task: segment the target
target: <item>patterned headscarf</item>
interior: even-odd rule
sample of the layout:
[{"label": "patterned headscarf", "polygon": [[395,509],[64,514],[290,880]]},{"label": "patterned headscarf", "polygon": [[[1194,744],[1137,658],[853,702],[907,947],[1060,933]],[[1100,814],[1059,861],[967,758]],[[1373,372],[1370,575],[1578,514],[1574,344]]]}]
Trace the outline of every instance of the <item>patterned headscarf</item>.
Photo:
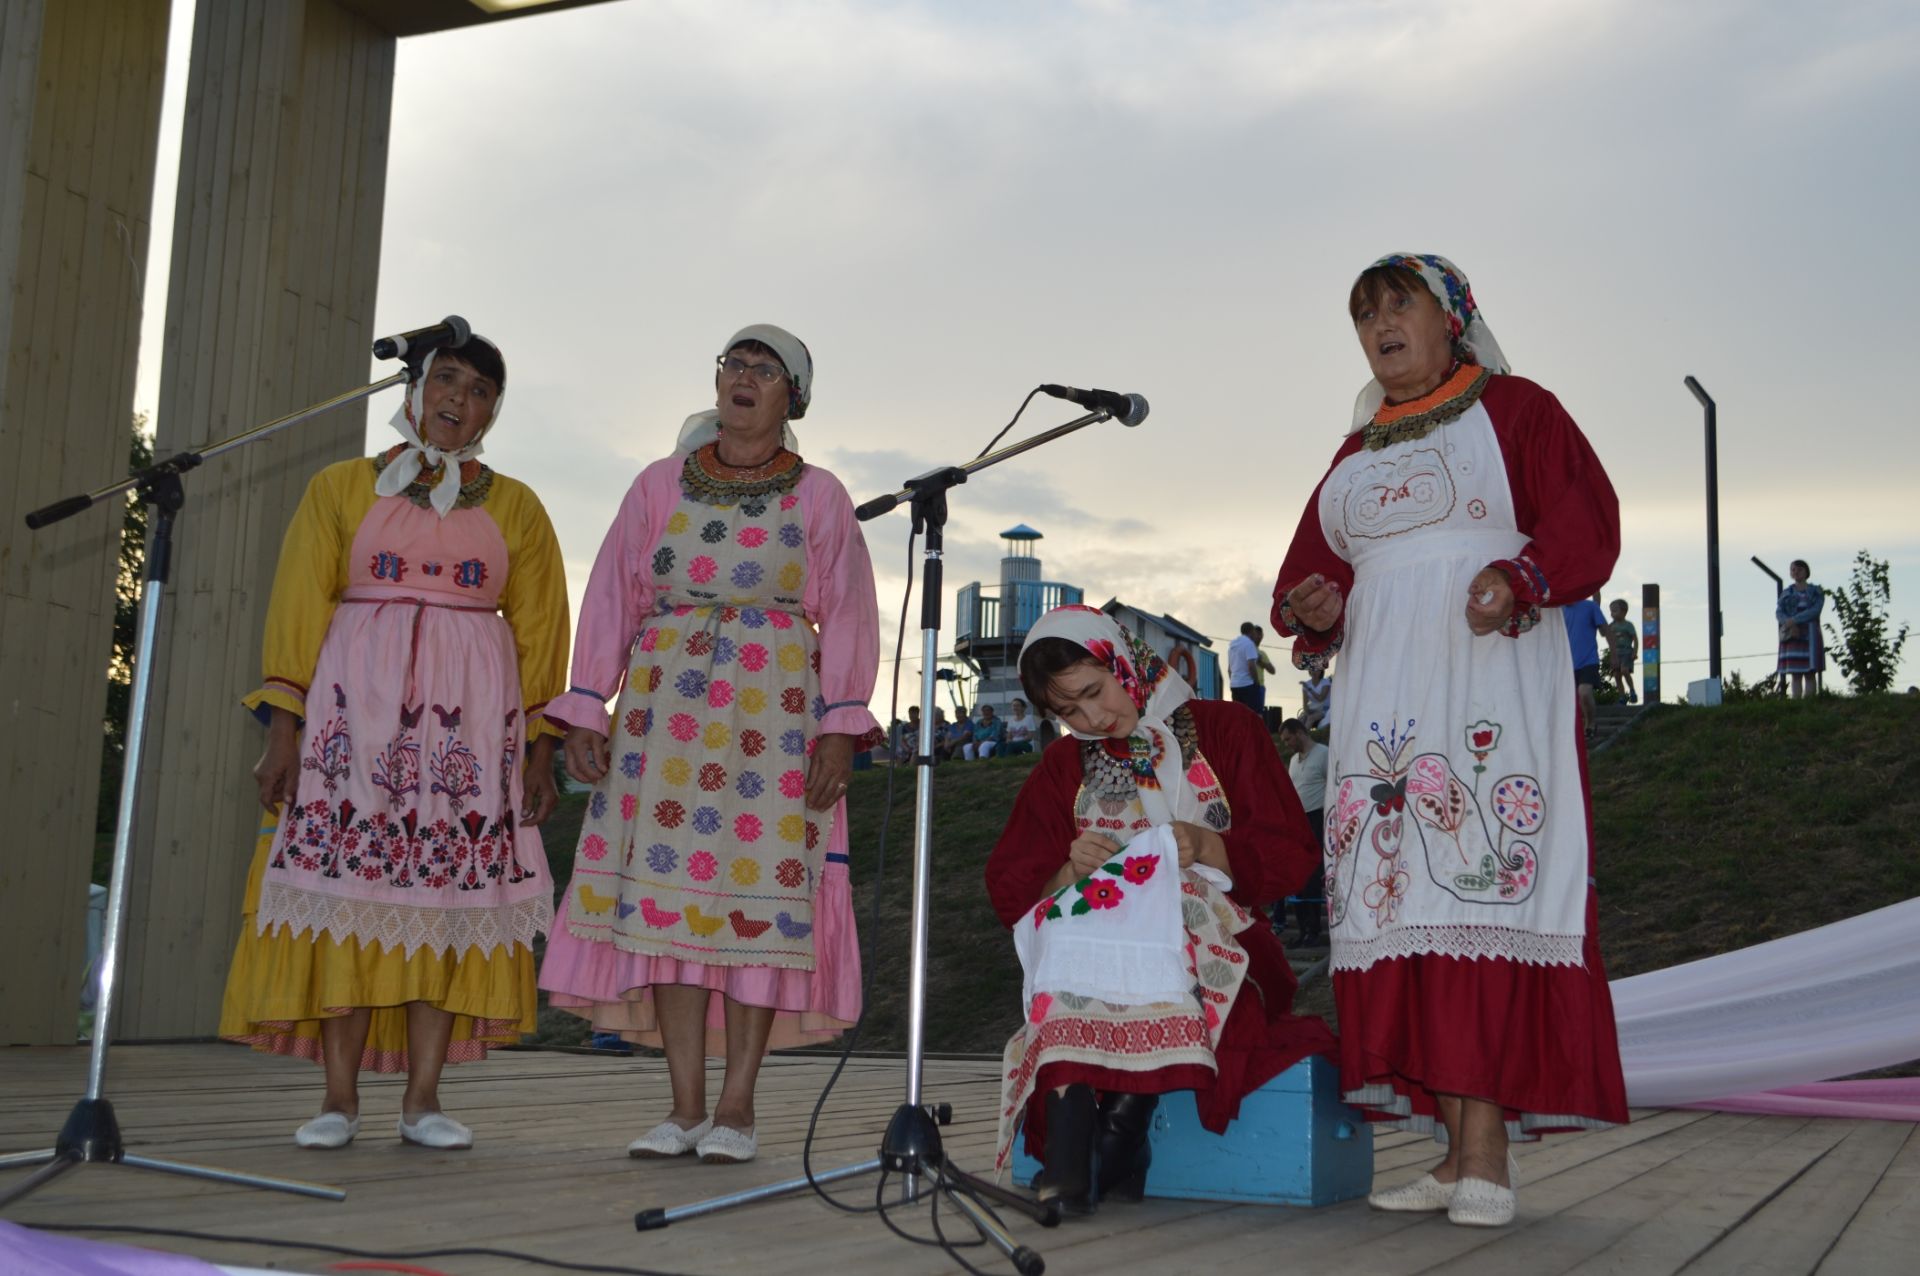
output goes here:
[{"label": "patterned headscarf", "polygon": [[[788,419],[782,426],[781,443],[789,451],[798,452],[797,438],[790,423],[803,417],[810,405],[814,371],[810,352],[804,342],[786,330],[771,324],[754,324],[737,331],[721,350],[722,355],[746,342],[757,342],[774,351],[787,371],[790,386]],[[690,452],[719,436],[718,409],[708,409],[689,416],[683,424],[675,446],[676,453]]]},{"label": "patterned headscarf", "polygon": [[[1180,744],[1167,720],[1194,695],[1193,689],[1138,637],[1124,630],[1105,612],[1082,605],[1067,605],[1049,611],[1029,631],[1021,652],[1040,638],[1061,638],[1080,646],[1118,680],[1141,715],[1132,735],[1125,741],[1070,731],[1078,740],[1097,741],[1106,753],[1130,765],[1149,817],[1158,825],[1172,819],[1199,820],[1203,806],[1186,774]],[[1159,798],[1164,798],[1164,810],[1155,810]]]},{"label": "patterned headscarf", "polygon": [[[1397,267],[1416,273],[1446,313],[1455,349],[1470,361],[1499,375],[1512,371],[1479,310],[1467,278],[1452,262],[1438,255],[1398,253],[1379,258],[1368,268]],[[1359,430],[1371,422],[1385,399],[1385,392],[1377,380],[1369,380],[1356,399],[1352,429]]]},{"label": "patterned headscarf", "polygon": [[[499,421],[506,389],[499,386],[488,421],[471,442],[457,450],[445,451],[425,442],[417,427],[424,414],[424,387],[435,361],[443,352],[438,349],[432,350],[389,423],[409,445],[380,471],[375,484],[377,496],[391,496],[403,493],[421,472],[443,465],[441,476],[430,493],[430,505],[442,519],[455,507],[462,485],[461,472],[463,461],[476,458],[484,451],[483,440]],[[483,343],[499,353],[493,342],[477,334],[471,334],[469,341]]]}]

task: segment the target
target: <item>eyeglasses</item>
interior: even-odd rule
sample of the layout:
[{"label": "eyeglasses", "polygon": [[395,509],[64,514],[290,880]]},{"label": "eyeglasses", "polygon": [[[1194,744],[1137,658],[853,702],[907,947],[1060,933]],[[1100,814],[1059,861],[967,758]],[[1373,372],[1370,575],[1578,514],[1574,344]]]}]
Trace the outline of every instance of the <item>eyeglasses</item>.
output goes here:
[{"label": "eyeglasses", "polygon": [[744,372],[751,372],[754,377],[764,384],[771,385],[786,375],[785,369],[777,363],[748,363],[734,355],[727,354],[716,357],[716,363],[722,374],[728,377],[737,377]]}]

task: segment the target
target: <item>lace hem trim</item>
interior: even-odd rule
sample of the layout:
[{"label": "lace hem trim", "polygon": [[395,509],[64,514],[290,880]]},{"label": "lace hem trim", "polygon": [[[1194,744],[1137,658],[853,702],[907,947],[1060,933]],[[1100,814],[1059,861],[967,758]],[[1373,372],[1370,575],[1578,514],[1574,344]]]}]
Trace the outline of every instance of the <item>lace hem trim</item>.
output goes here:
[{"label": "lace hem trim", "polygon": [[422,948],[441,954],[519,946],[531,948],[533,938],[550,930],[553,907],[544,894],[508,905],[467,909],[441,909],[341,898],[308,891],[271,880],[262,884],[256,919],[256,933],[264,937],[283,925],[293,934],[327,934],[339,944],[351,940],[401,951],[409,959]]},{"label": "lace hem trim", "polygon": [[1503,927],[1448,925],[1444,926],[1409,926],[1366,939],[1352,940],[1336,936],[1330,967],[1336,971],[1364,971],[1383,960],[1429,955],[1471,960],[1505,960],[1527,965],[1554,966],[1584,966],[1585,935],[1556,935]]},{"label": "lace hem trim", "polygon": [[[1348,1104],[1381,1114],[1386,1119],[1373,1119],[1371,1124],[1395,1130],[1431,1136],[1444,1145],[1447,1141],[1446,1129],[1431,1116],[1413,1112],[1409,1097],[1386,1083],[1372,1083],[1364,1086],[1343,1091],[1342,1098]],[[1576,1114],[1556,1114],[1521,1111],[1517,1118],[1504,1121],[1509,1140],[1515,1142],[1535,1142],[1540,1138],[1538,1131],[1599,1130],[1613,1128],[1616,1123]]]}]

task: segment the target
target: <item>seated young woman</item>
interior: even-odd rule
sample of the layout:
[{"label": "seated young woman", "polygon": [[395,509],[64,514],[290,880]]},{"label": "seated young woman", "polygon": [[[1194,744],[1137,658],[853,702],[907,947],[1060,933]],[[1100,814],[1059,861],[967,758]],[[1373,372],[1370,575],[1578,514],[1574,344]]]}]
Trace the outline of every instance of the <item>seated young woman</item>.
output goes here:
[{"label": "seated young woman", "polygon": [[1074,605],[1049,612],[1028,634],[1018,666],[1027,697],[1071,732],[1048,746],[1023,787],[986,867],[986,886],[1002,922],[1013,929],[1026,973],[1025,1022],[1008,1044],[998,1163],[1004,1167],[1018,1131],[1044,1167],[1034,1187],[1073,1212],[1090,1212],[1102,1197],[1138,1201],[1145,1190],[1150,1120],[1162,1092],[1194,1090],[1203,1128],[1222,1134],[1245,1096],[1308,1054],[1333,1052],[1336,1040],[1321,1019],[1291,1014],[1296,981],[1264,910],[1302,886],[1321,855],[1273,742],[1254,712],[1234,702],[1200,700],[1151,650],[1099,610]]}]

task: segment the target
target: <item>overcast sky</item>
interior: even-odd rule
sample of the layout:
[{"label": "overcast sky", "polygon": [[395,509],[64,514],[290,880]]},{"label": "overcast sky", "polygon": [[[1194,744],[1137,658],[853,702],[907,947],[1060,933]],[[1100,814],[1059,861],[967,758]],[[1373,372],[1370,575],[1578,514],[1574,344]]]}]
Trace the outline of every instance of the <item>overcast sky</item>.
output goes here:
[{"label": "overcast sky", "polygon": [[[576,596],[632,474],[668,449],[685,414],[712,405],[711,356],[739,325],[773,321],[808,341],[819,369],[801,449],[864,500],[935,464],[970,458],[1041,380],[1140,392],[1153,406],[1140,429],[1101,425],[986,472],[955,494],[946,571],[951,587],[997,576],[998,531],[1021,520],[1041,529],[1045,576],[1185,619],[1224,643],[1243,619],[1265,620],[1273,578],[1302,508],[1344,433],[1366,368],[1343,307],[1354,274],[1386,251],[1438,251],[1461,265],[1515,370],[1555,391],[1596,446],[1623,500],[1624,548],[1608,599],[1662,585],[1668,696],[1707,671],[1702,413],[1681,380],[1694,374],[1719,401],[1722,569],[1728,670],[1771,671],[1773,586],[1747,559],[1809,559],[1817,582],[1841,584],[1859,548],[1892,561],[1895,616],[1920,617],[1914,244],[1920,179],[1920,8],[1907,1],[1304,0],[1296,3],[626,1],[400,42],[376,327],[390,332],[459,312],[504,348],[511,384],[487,460],[535,486],[556,522]],[[867,525],[890,645],[906,571],[904,514]],[[173,174],[162,168],[147,316],[162,316]],[[175,157],[185,26],[177,15],[162,158]],[[150,321],[137,407],[157,401],[159,323]],[[385,446],[392,391],[370,411],[369,448]],[[1040,400],[1022,426],[1059,423],[1072,409]],[[1920,681],[1918,640],[1900,682]]]}]

